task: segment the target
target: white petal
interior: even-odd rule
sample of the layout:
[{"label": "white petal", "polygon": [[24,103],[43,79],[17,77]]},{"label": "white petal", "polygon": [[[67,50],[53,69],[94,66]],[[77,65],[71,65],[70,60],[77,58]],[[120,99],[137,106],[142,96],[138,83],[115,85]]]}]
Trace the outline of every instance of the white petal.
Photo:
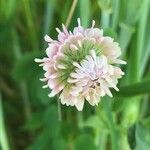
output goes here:
[{"label": "white petal", "polygon": [[56,87],[55,87],[48,96],[51,97],[53,97],[61,91],[64,87],[64,85],[60,85]]},{"label": "white petal", "polygon": [[67,68],[63,65],[60,64],[56,66],[60,69],[65,69]]},{"label": "white petal", "polygon": [[83,109],[84,103],[84,99],[78,99],[77,103],[75,105],[78,110],[78,111],[82,111]]},{"label": "white petal", "polygon": [[95,24],[95,20],[92,20],[92,28],[94,28]]},{"label": "white petal", "polygon": [[35,58],[34,61],[39,63],[44,62],[43,59],[41,59]]},{"label": "white petal", "polygon": [[54,79],[54,78],[58,77],[58,73],[56,72],[55,72],[49,76],[50,79]]},{"label": "white petal", "polygon": [[45,81],[49,80],[46,78],[40,78],[39,80],[44,82]]},{"label": "white petal", "polygon": [[62,24],[62,27],[65,34],[69,35],[68,31],[64,24]]},{"label": "white petal", "polygon": [[48,88],[48,85],[44,85],[44,86],[41,87],[43,88]]},{"label": "white petal", "polygon": [[71,44],[70,47],[71,50],[78,50],[77,46],[73,44]]},{"label": "white petal", "polygon": [[119,90],[115,84],[114,84],[112,79],[111,78],[107,76],[106,78],[105,78],[108,83],[117,91],[119,91]]},{"label": "white petal", "polygon": [[56,30],[58,33],[62,33],[61,32],[59,28],[56,28]]},{"label": "white petal", "polygon": [[45,38],[45,41],[49,43],[54,42],[53,38],[52,40],[48,35],[45,35],[44,40]]},{"label": "white petal", "polygon": [[75,83],[79,81],[78,79],[68,78],[67,82],[70,83]]},{"label": "white petal", "polygon": [[95,50],[92,49],[90,52],[90,53],[94,60],[96,60],[96,55]]},{"label": "white petal", "polygon": [[121,64],[127,64],[127,62],[119,59],[114,59],[113,61],[112,59],[112,63]]},{"label": "white petal", "polygon": [[78,26],[81,26],[81,22],[80,18],[77,18]]},{"label": "white petal", "polygon": [[84,74],[82,75],[77,74],[79,73],[72,73],[69,75],[73,78],[79,79],[83,78]]},{"label": "white petal", "polygon": [[80,86],[76,86],[78,87],[73,87],[70,93],[72,96],[78,96],[80,92],[81,92],[83,88]]}]

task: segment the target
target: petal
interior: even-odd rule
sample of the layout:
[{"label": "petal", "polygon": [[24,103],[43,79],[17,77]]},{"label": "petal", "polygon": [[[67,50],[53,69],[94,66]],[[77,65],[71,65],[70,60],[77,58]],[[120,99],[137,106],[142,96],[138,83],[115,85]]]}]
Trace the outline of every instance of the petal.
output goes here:
[{"label": "petal", "polygon": [[81,26],[77,26],[79,27],[75,27],[73,31],[74,36],[75,35],[79,35],[78,34],[84,35],[84,28]]},{"label": "petal", "polygon": [[64,85],[60,85],[56,87],[55,87],[48,96],[51,97],[53,97],[61,91],[64,87]]},{"label": "petal", "polygon": [[72,88],[72,89],[70,93],[72,96],[78,96],[79,94],[79,93],[84,89],[80,86],[75,87],[77,86],[73,87]]},{"label": "petal", "polygon": [[101,30],[97,28],[91,28],[93,29],[88,29],[85,31],[85,35],[91,38],[101,38],[103,35],[103,30]]},{"label": "petal", "polygon": [[47,35],[46,34],[44,38],[46,42],[51,43],[56,41],[54,40]]},{"label": "petal", "polygon": [[58,81],[55,79],[49,79],[48,82],[48,86],[52,89],[58,85]]},{"label": "petal", "polygon": [[55,55],[57,54],[59,47],[57,44],[49,44],[49,46],[46,50],[46,53],[49,58],[51,58]]},{"label": "petal", "polygon": [[111,59],[110,57],[110,63],[121,64],[127,64],[127,62],[119,59]]},{"label": "petal", "polygon": [[78,111],[82,111],[83,109],[84,103],[84,99],[80,99],[80,97],[75,105],[78,110]]}]

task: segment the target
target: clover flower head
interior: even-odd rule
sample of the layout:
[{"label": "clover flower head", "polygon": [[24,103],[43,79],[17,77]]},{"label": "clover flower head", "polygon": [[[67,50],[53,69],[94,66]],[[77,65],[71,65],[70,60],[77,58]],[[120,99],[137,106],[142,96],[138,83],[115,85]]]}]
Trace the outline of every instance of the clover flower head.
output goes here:
[{"label": "clover flower head", "polygon": [[45,37],[45,41],[48,42],[48,47],[46,50],[47,57],[40,59],[35,59],[36,62],[40,63],[40,66],[42,66],[44,71],[45,71],[44,78],[40,79],[41,81],[45,81],[46,85],[42,87],[44,88],[49,87],[51,90],[49,96],[52,97],[58,94],[62,104],[74,106],[80,111],[83,109],[84,103],[87,100],[92,106],[97,105],[101,98],[106,95],[112,97],[110,90],[110,88],[114,88],[117,92],[119,90],[117,87],[118,79],[121,78],[124,73],[119,67],[115,66],[115,64],[126,64],[126,62],[117,58],[121,55],[121,51],[118,43],[114,42],[113,39],[107,36],[103,36],[103,30],[94,27],[95,25],[95,21],[92,22],[92,28],[84,29],[81,25],[79,17],[78,19],[78,26],[74,28],[73,32],[67,30],[63,24],[61,32],[57,27],[56,29],[58,33],[58,40],[54,40],[47,35]]}]

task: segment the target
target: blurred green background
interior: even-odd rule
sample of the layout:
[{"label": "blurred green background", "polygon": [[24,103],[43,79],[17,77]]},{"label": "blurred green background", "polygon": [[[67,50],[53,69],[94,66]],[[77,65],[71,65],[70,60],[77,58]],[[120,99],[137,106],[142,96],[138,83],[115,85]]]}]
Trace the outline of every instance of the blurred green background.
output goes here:
[{"label": "blurred green background", "polygon": [[[150,0],[72,0],[0,0],[0,149],[5,150],[96,150],[150,150],[150,100],[149,96],[150,92],[150,13]],[[112,37],[120,44],[122,51],[122,59],[127,60],[127,66],[121,66],[126,75],[119,81],[120,93],[113,92],[114,96],[113,100],[106,97],[100,102],[98,106],[93,107],[86,103],[83,111],[79,112],[73,107],[61,106],[62,122],[58,119],[60,107],[57,106],[57,97],[51,98],[48,97],[49,89],[42,89],[42,84],[39,80],[43,75],[44,71],[34,62],[34,57],[42,58],[45,54],[46,43],[43,38],[45,34],[49,34],[53,38],[57,38],[56,27],[61,27],[61,23],[66,23],[67,17],[70,22],[68,27],[71,31],[77,24],[77,17],[81,17],[82,26],[87,27],[91,26],[91,22],[94,18],[97,27],[104,29],[104,34]],[[74,8],[73,16],[69,18],[70,10],[72,4]]]}]

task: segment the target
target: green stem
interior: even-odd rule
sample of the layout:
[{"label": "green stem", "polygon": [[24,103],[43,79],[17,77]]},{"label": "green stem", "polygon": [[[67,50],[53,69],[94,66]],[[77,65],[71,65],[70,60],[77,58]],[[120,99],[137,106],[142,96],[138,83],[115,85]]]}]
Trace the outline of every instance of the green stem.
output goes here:
[{"label": "green stem", "polygon": [[112,27],[114,31],[116,30],[118,23],[119,18],[120,4],[120,0],[113,0],[113,7],[112,20]]},{"label": "green stem", "polygon": [[[141,78],[144,73],[144,71],[145,65],[149,57],[150,51],[150,41],[148,41],[148,45],[146,48],[145,44],[146,34],[147,30],[146,27],[148,20],[148,16],[149,18],[148,14],[150,6],[150,2],[149,0],[145,0],[145,4],[144,2],[143,7],[139,23],[139,34],[138,39],[140,52],[139,52],[142,57],[141,58],[139,61],[140,64],[138,65],[142,68],[140,73],[139,75]],[[140,62],[142,61],[143,63]],[[149,39],[149,36],[148,37]],[[142,59],[143,58],[145,59]]]},{"label": "green stem", "polygon": [[106,131],[100,131],[102,132],[98,133],[100,135],[98,139],[98,147],[97,145],[98,149],[99,150],[105,150],[106,148],[106,142],[108,141],[106,141],[108,134]]},{"label": "green stem", "polygon": [[70,23],[74,13],[78,0],[73,0],[72,5],[70,9],[69,14],[67,18],[65,26],[66,24],[66,27],[69,27]]},{"label": "green stem", "polygon": [[82,24],[84,27],[88,27],[89,23],[90,16],[90,12],[91,6],[90,8],[91,5],[90,0],[81,0],[79,1],[80,9],[80,15]]},{"label": "green stem", "polygon": [[61,105],[59,97],[57,95],[57,102],[58,114],[58,119],[61,123],[62,119],[62,116]]},{"label": "green stem", "polygon": [[0,142],[2,150],[9,150],[10,148],[9,149],[9,145],[8,142],[9,144],[6,131],[4,120],[3,109],[2,107],[3,107],[2,103],[1,92],[0,95]]},{"label": "green stem", "polygon": [[127,132],[127,130],[121,127],[120,131],[118,132],[120,133],[119,136],[119,148],[122,150],[131,150],[128,143]]},{"label": "green stem", "polygon": [[110,106],[110,101],[112,101],[108,98],[105,98],[104,101],[104,107],[108,122],[109,129],[111,137],[111,142],[112,140],[111,144],[112,142],[112,150],[118,150],[118,149],[117,134],[114,123],[112,114]]},{"label": "green stem", "polygon": [[101,14],[101,25],[103,28],[104,29],[109,27],[110,16],[110,12],[106,10],[103,10]]},{"label": "green stem", "polygon": [[[52,24],[52,19],[54,10],[54,6],[53,1],[46,0],[46,7],[44,19],[44,31],[43,35],[47,34],[48,32],[49,34],[49,28]],[[44,46],[43,49],[45,49],[45,48],[47,44],[48,43],[44,42]]]},{"label": "green stem", "polygon": [[24,6],[25,12],[27,23],[28,29],[28,33],[30,36],[33,50],[36,50],[34,51],[38,50],[38,42],[36,33],[35,26],[33,19],[33,17],[31,13],[32,12],[30,8],[30,1],[28,0],[23,0],[23,4]]},{"label": "green stem", "polygon": [[120,46],[123,52],[123,56],[124,55],[128,45],[130,41],[131,37],[134,32],[134,28],[133,27],[126,24],[122,24],[124,23],[120,24],[121,30],[120,29],[119,42]]}]

